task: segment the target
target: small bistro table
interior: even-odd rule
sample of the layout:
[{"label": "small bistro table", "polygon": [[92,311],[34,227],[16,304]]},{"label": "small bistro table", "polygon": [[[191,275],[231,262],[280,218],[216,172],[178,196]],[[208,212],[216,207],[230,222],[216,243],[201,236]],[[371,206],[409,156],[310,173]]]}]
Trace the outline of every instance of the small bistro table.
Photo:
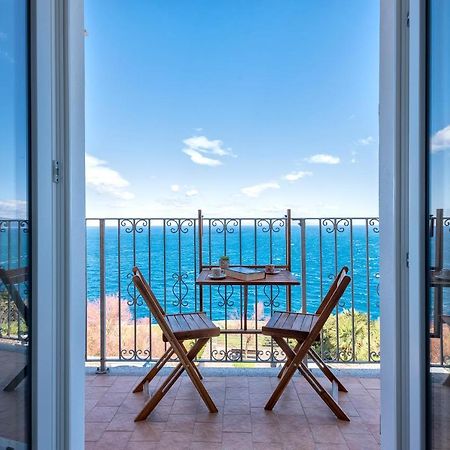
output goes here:
[{"label": "small bistro table", "polygon": [[[252,281],[242,281],[228,276],[222,279],[212,279],[207,276],[212,272],[209,268],[204,268],[199,274],[196,280],[196,284],[200,287],[200,309],[203,310],[203,287],[226,286],[243,286],[243,308],[244,312],[243,323],[244,331],[248,330],[247,320],[248,300],[248,286],[286,286],[288,289],[288,297],[290,302],[290,288],[296,285],[300,285],[300,283],[296,277],[289,271],[285,269],[281,269],[279,273],[271,275],[266,274],[266,278]],[[232,330],[234,333],[238,330]]]}]

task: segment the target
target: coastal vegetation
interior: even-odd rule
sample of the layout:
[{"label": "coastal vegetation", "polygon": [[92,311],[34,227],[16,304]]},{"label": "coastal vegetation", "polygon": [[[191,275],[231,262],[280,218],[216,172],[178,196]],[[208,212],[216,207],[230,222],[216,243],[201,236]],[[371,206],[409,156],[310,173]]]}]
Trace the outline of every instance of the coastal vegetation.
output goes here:
[{"label": "coastal vegetation", "polygon": [[[137,358],[146,359],[149,355],[153,359],[158,358],[163,354],[165,347],[159,326],[151,323],[147,317],[134,319],[133,306],[115,296],[106,296],[106,354],[108,358],[127,359]],[[339,359],[345,361],[379,361],[380,335],[379,319],[368,321],[366,314],[344,310],[337,315],[331,316],[323,330],[321,342],[316,344],[316,350],[326,359],[336,360],[339,353]],[[227,320],[226,327],[230,330],[236,329],[237,333],[223,334],[212,340],[203,353],[204,359],[209,359],[211,350],[217,360],[225,358],[237,361],[253,362],[258,352],[258,359],[269,360],[272,354],[280,361],[284,356],[268,337],[251,334],[240,334],[238,330],[242,328],[241,320],[237,318]],[[100,308],[99,301],[94,301],[87,304],[87,357],[93,359],[98,358],[100,353]],[[249,326],[261,328],[268,318],[263,316],[263,306],[258,304],[257,321],[254,316],[249,316]],[[225,321],[215,321],[220,328],[225,328]]]}]

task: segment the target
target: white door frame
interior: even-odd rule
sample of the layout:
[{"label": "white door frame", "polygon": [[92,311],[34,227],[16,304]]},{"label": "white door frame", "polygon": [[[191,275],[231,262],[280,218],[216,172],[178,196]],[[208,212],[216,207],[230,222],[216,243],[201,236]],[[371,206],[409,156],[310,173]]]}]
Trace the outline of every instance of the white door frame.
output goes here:
[{"label": "white door frame", "polygon": [[424,238],[425,234],[424,193],[424,122],[423,118],[424,78],[424,0],[381,0],[380,64],[380,225],[382,230],[380,234],[381,360],[381,394],[382,448],[387,450],[394,449],[425,449],[425,387],[423,375],[423,364],[425,351],[423,301],[424,297]]},{"label": "white door frame", "polygon": [[[85,337],[84,302],[85,255],[83,246],[85,229],[84,182],[84,16],[82,0],[31,0],[30,20],[31,28],[32,153],[31,175],[32,199],[32,357],[32,447],[41,450],[78,450],[84,448],[84,341]],[[55,182],[53,161],[60,161],[59,183]]]}]

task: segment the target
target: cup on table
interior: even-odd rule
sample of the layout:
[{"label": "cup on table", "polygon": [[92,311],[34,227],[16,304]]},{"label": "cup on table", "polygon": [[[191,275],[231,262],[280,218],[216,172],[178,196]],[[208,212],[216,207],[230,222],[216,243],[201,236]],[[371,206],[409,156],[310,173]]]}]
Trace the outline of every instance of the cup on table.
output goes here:
[{"label": "cup on table", "polygon": [[222,269],[219,267],[215,267],[211,268],[211,273],[213,277],[219,277],[223,275]]},{"label": "cup on table", "polygon": [[275,272],[275,265],[273,264],[267,264],[265,267],[265,272],[271,274]]}]

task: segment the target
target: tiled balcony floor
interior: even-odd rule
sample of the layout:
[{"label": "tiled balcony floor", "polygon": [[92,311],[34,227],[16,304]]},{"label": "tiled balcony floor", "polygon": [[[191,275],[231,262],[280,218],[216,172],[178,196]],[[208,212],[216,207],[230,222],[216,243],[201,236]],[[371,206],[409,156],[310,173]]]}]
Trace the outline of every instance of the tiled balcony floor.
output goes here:
[{"label": "tiled balcony floor", "polygon": [[[139,377],[133,376],[87,375],[86,380],[86,449],[129,450],[160,449],[326,449],[378,449],[380,440],[379,429],[379,380],[375,378],[341,378],[349,393],[341,395],[340,403],[351,418],[351,423],[338,421],[318,396],[300,376],[296,375],[272,412],[265,411],[263,407],[277,382],[277,377],[234,376],[205,377],[205,383],[219,410],[218,414],[210,414],[187,378],[183,376],[175,385],[145,422],[136,423],[132,420],[147,398],[145,393],[133,394],[132,389]],[[159,383],[161,379],[154,379],[151,389]]]}]

